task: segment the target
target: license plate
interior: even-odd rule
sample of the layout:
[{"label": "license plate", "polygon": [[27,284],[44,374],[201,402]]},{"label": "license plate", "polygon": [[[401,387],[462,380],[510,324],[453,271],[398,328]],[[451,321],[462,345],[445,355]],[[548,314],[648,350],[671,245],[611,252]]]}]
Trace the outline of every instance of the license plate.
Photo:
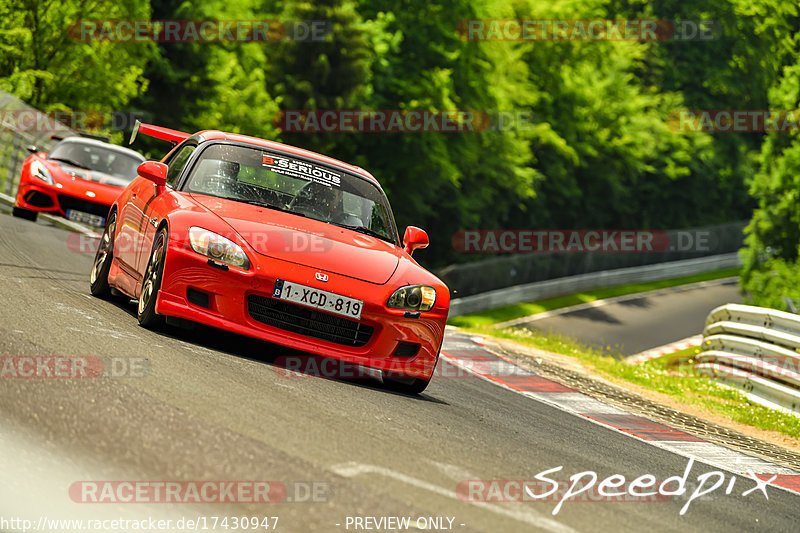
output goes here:
[{"label": "license plate", "polygon": [[105,226],[105,218],[97,215],[80,211],[68,209],[66,212],[66,218],[73,221],[83,223],[94,226],[101,227]]},{"label": "license plate", "polygon": [[322,310],[335,314],[345,316],[349,318],[360,319],[363,306],[363,301],[347,297],[330,292],[299,284],[278,279],[275,284],[272,297],[305,306]]}]

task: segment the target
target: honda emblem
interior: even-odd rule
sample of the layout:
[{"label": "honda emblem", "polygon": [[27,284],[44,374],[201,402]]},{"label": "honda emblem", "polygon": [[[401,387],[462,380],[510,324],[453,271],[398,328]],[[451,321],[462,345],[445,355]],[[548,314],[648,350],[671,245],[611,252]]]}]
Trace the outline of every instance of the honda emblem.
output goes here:
[{"label": "honda emblem", "polygon": [[327,274],[320,272],[315,273],[315,278],[319,281],[323,282],[327,282],[329,278]]}]

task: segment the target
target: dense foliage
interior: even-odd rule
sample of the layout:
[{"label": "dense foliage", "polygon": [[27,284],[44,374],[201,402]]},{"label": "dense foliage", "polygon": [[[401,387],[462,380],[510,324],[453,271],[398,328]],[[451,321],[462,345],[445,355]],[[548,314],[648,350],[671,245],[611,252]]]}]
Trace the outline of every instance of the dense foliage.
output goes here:
[{"label": "dense foliage", "polygon": [[[757,205],[744,255],[748,266],[743,280],[756,302],[780,306],[784,295],[796,295],[800,214],[797,202],[800,148],[796,133],[711,133],[674,131],[669,125],[669,114],[681,109],[797,109],[800,96],[797,2],[789,0],[659,0],[485,1],[453,0],[435,3],[407,0],[387,4],[373,0],[264,1],[100,0],[90,3],[81,1],[9,0],[0,4],[0,87],[43,109],[133,109],[148,112],[156,123],[184,130],[216,128],[275,139],[330,154],[369,169],[386,187],[400,225],[415,224],[429,229],[433,246],[418,256],[430,266],[467,260],[450,246],[450,235],[462,228],[677,228],[748,218]],[[715,20],[714,39],[683,41],[469,41],[459,30],[462,19],[626,19]],[[496,121],[482,132],[442,133],[284,132],[277,126],[280,110],[478,110]],[[70,24],[84,20],[278,20],[290,31],[276,42],[83,42],[69,35]],[[294,40],[298,21],[326,21],[324,41]],[[148,143],[150,155],[159,156],[164,146]],[[498,128],[498,116],[517,118]]]}]

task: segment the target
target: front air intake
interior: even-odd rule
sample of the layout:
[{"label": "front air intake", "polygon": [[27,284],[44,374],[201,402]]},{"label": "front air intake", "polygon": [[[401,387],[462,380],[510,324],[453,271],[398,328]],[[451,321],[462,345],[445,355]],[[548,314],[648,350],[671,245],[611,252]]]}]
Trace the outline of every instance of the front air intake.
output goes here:
[{"label": "front air intake", "polygon": [[260,295],[249,295],[248,300],[248,310],[251,317],[259,322],[284,330],[338,344],[356,347],[361,347],[367,344],[372,336],[375,328],[359,322],[320,311]]}]

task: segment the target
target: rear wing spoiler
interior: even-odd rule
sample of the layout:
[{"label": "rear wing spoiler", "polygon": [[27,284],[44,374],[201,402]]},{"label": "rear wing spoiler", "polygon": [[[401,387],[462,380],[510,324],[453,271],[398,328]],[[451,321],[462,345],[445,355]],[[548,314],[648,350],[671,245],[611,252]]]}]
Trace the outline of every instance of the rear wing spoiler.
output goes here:
[{"label": "rear wing spoiler", "polygon": [[174,143],[179,143],[191,136],[192,134],[154,125],[142,123],[137,119],[134,126],[129,142],[132,145],[136,138],[138,133],[152,137],[168,141]]}]

